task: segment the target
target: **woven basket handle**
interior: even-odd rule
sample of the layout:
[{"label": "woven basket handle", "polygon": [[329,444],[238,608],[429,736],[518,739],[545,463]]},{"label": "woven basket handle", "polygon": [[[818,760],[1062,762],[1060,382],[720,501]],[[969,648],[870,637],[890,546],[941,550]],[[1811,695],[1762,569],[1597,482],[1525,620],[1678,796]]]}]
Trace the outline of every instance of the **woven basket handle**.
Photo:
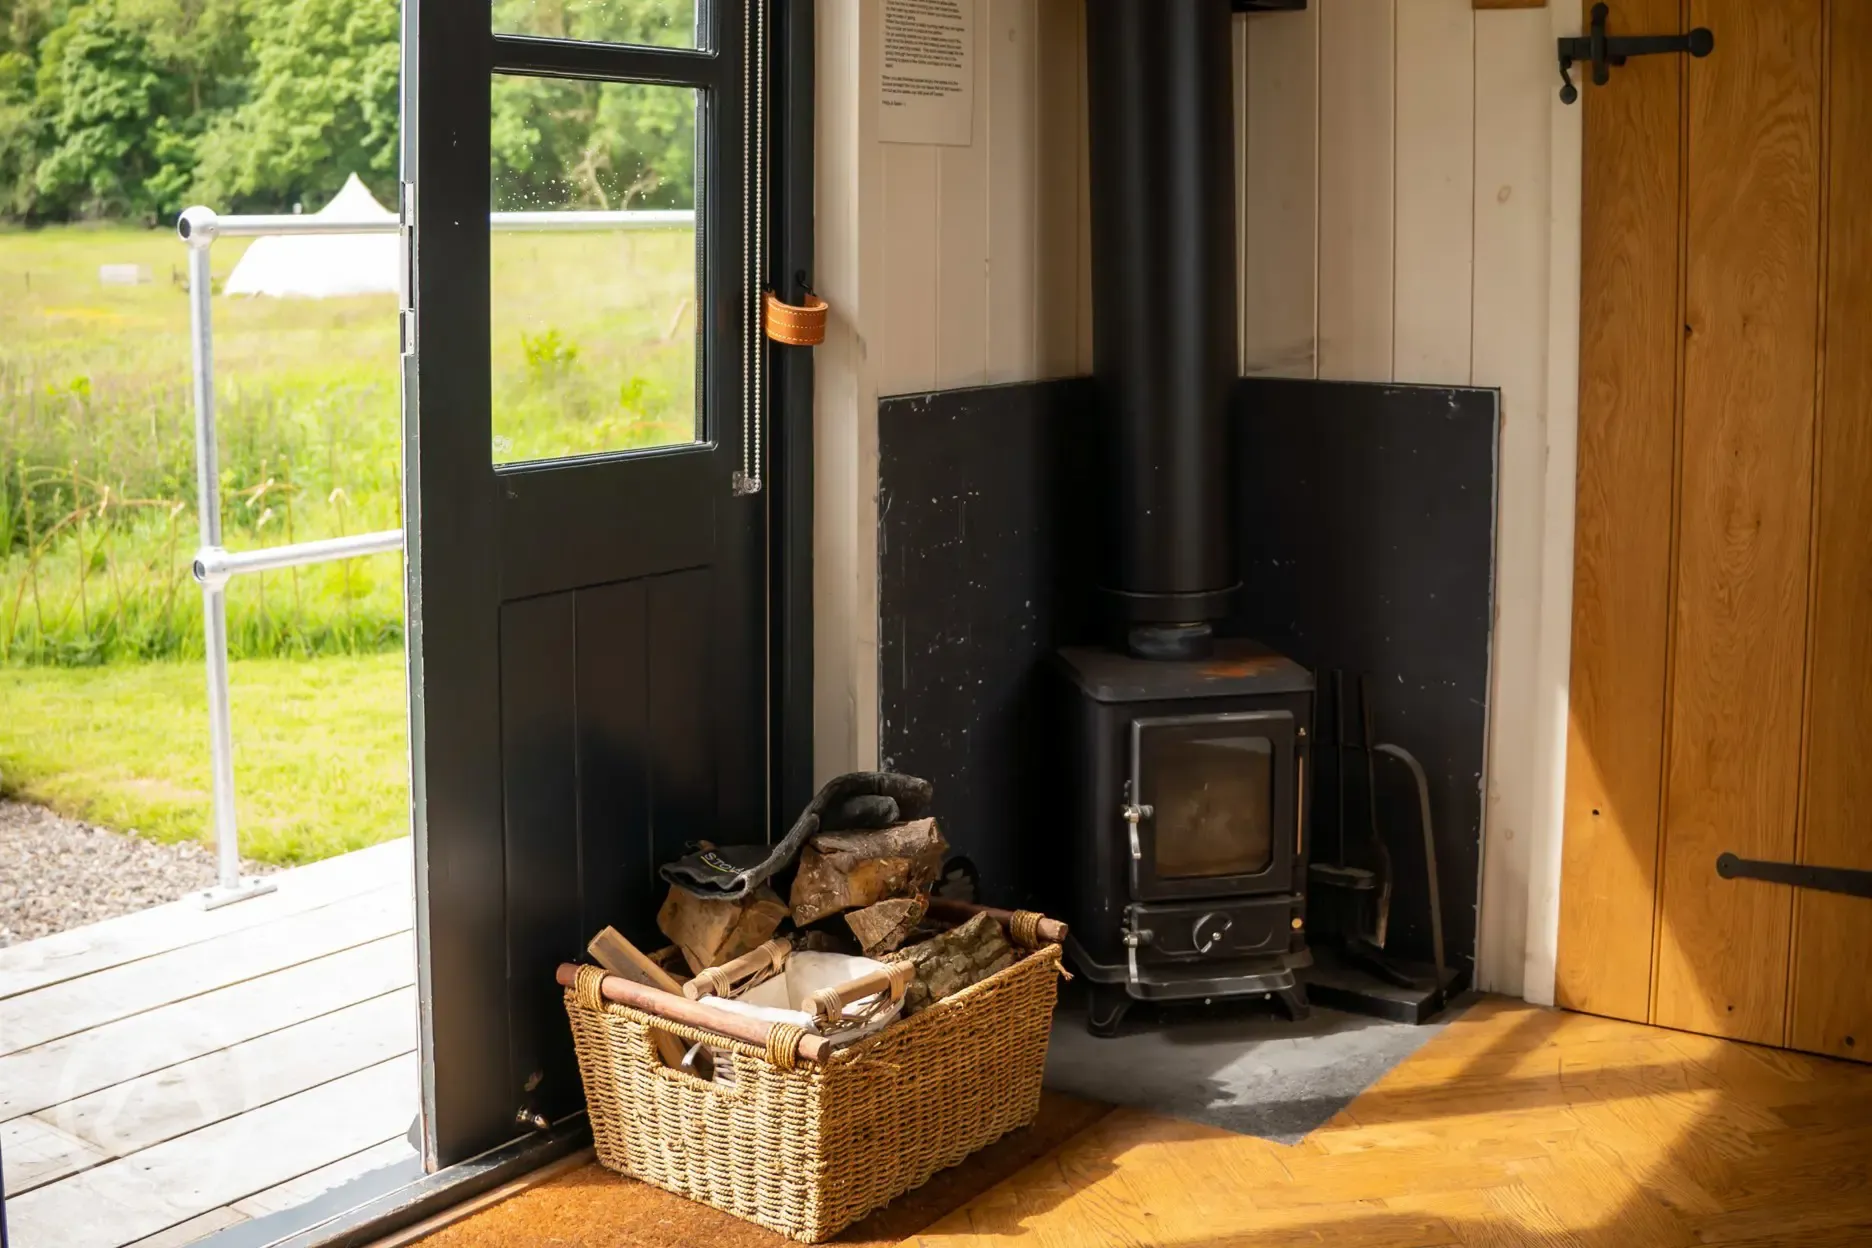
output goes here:
[{"label": "woven basket handle", "polygon": [[1032,911],[1012,911],[951,899],[933,897],[928,907],[931,915],[958,923],[963,922],[983,912],[1002,924],[1013,943],[1031,949],[1047,944],[1063,944],[1069,931],[1066,924]]},{"label": "woven basket handle", "polygon": [[684,1039],[720,1045],[733,1040],[763,1049],[772,1063],[790,1071],[797,1061],[822,1064],[832,1053],[831,1042],[790,1023],[766,1023],[640,984],[620,976],[604,974],[599,968],[568,964],[558,966],[555,978],[562,987],[572,988],[581,1007],[600,1011],[606,1002],[620,1004],[678,1025],[671,1029]]},{"label": "woven basket handle", "polygon": [[789,938],[778,937],[721,966],[705,969],[681,987],[683,994],[691,1000],[699,1000],[705,996],[729,997],[762,981],[783,969],[793,947]]},{"label": "woven basket handle", "polygon": [[887,965],[840,985],[818,990],[808,998],[805,1007],[818,1023],[823,1024],[840,1016],[846,1007],[867,997],[887,990],[892,1003],[900,1003],[917,973],[913,963],[903,962]]}]

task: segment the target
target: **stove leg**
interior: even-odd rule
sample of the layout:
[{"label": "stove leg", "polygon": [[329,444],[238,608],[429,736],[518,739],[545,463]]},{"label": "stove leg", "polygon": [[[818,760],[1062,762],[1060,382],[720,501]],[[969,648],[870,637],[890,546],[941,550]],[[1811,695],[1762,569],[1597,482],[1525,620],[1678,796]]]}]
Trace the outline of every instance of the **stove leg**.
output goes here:
[{"label": "stove leg", "polygon": [[1289,988],[1277,990],[1273,995],[1280,1003],[1291,1021],[1297,1022],[1307,1019],[1310,1015],[1310,1003],[1307,998],[1305,986],[1296,985]]},{"label": "stove leg", "polygon": [[1087,1030],[1091,1035],[1101,1038],[1112,1038],[1118,1034],[1120,1025],[1132,1002],[1131,996],[1120,986],[1093,983],[1088,986]]}]

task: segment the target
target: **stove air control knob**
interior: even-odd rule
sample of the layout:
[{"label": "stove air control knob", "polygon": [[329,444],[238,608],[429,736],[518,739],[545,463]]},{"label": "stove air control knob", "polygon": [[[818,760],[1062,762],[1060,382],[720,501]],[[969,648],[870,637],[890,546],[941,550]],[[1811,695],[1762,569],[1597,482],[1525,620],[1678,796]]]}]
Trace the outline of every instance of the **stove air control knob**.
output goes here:
[{"label": "stove air control knob", "polygon": [[1197,919],[1192,929],[1192,936],[1197,952],[1206,954],[1223,940],[1232,927],[1232,919],[1219,912],[1209,912]]}]

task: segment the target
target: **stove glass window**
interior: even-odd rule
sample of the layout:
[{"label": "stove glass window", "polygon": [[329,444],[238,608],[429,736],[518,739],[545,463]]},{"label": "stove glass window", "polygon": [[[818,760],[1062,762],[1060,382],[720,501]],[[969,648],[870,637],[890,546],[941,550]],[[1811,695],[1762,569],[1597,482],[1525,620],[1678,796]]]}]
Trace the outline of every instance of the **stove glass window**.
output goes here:
[{"label": "stove glass window", "polygon": [[1146,731],[1141,734],[1141,785],[1154,809],[1152,820],[1156,877],[1167,880],[1258,874],[1270,868],[1273,851],[1273,742],[1266,737],[1247,735],[1194,735]]}]

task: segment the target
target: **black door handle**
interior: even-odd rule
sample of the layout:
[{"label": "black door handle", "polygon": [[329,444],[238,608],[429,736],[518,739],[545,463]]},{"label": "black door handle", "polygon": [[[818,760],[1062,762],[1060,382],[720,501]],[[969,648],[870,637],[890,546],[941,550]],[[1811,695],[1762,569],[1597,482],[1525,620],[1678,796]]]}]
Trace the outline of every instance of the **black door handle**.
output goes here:
[{"label": "black door handle", "polygon": [[1872,871],[1843,868],[1811,866],[1793,863],[1743,859],[1732,853],[1725,852],[1717,858],[1716,869],[1718,875],[1726,879],[1751,879],[1790,885],[1796,887],[1872,899]]},{"label": "black door handle", "polygon": [[1559,95],[1563,103],[1570,104],[1578,99],[1578,91],[1570,77],[1570,71],[1575,62],[1589,62],[1592,67],[1592,79],[1596,86],[1609,82],[1609,68],[1623,65],[1630,56],[1672,53],[1685,53],[1698,58],[1709,56],[1714,46],[1713,33],[1706,27],[1698,27],[1678,35],[1608,36],[1606,26],[1609,13],[1606,3],[1595,4],[1590,16],[1590,34],[1580,37],[1561,38],[1557,41],[1560,72],[1563,82]]}]

